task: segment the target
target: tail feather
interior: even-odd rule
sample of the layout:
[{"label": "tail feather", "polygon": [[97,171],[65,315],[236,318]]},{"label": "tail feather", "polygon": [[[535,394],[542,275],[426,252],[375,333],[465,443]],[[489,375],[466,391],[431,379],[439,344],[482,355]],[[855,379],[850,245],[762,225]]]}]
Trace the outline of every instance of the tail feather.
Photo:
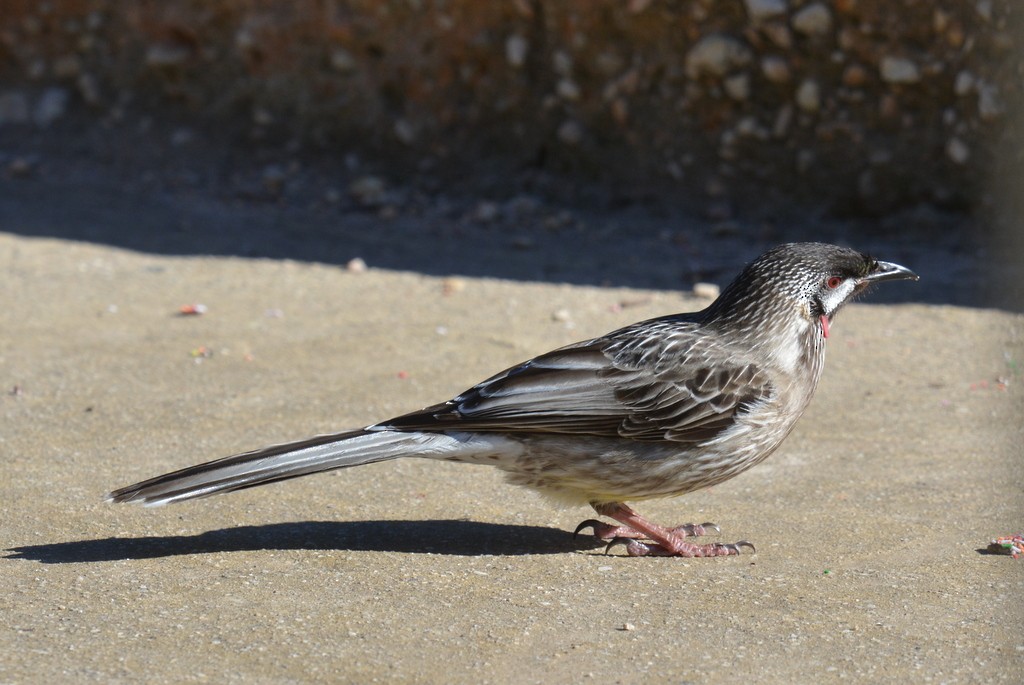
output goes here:
[{"label": "tail feather", "polygon": [[108,494],[107,499],[114,502],[136,502],[152,506],[209,496],[319,472],[388,460],[437,450],[437,446],[428,444],[442,436],[419,433],[364,429],[350,432],[319,436],[301,441],[269,447],[189,467],[118,489]]}]

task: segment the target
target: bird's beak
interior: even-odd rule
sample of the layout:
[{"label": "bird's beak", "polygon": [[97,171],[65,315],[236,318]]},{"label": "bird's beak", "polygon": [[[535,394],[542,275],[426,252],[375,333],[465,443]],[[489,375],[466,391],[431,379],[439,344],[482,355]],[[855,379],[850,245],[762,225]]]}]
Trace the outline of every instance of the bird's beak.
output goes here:
[{"label": "bird's beak", "polygon": [[868,284],[891,280],[902,280],[907,279],[916,281],[920,279],[918,275],[906,267],[893,263],[881,261],[877,261],[869,274],[861,278],[861,284]]}]

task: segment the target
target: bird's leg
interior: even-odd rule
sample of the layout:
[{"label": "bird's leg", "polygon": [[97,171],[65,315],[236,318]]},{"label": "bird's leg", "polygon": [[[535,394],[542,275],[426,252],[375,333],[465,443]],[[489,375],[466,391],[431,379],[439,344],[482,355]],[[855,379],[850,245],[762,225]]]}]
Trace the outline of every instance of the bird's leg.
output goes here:
[{"label": "bird's leg", "polygon": [[[607,542],[616,538],[650,539],[645,533],[625,525],[613,525],[594,519],[587,519],[579,524],[574,532],[574,536],[579,534],[584,528],[591,527],[596,538]],[[690,523],[680,525],[666,530],[677,534],[683,537],[691,537],[702,536],[711,531],[720,534],[720,529],[715,523],[705,522],[700,524]]]},{"label": "bird's leg", "polygon": [[[706,529],[715,525],[706,523],[698,525],[690,524],[673,528],[667,528],[649,521],[623,503],[606,503],[593,506],[599,515],[607,516],[623,524],[618,527],[598,522],[584,522],[581,526],[593,525],[597,536],[602,539],[608,539],[602,535],[615,531],[620,532],[610,540],[606,551],[617,544],[625,544],[628,556],[667,556],[700,557],[738,555],[741,547],[755,548],[749,542],[700,544],[686,542],[686,537],[704,534]],[[639,542],[640,539],[650,540],[651,543]]]}]

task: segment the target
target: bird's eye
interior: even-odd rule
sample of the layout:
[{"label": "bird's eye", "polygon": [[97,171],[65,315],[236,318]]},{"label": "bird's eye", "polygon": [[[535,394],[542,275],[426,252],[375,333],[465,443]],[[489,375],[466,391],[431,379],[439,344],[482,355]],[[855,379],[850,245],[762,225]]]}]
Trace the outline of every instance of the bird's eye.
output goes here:
[{"label": "bird's eye", "polygon": [[843,281],[842,277],[834,276],[827,278],[826,285],[829,289],[834,289],[838,287]]}]

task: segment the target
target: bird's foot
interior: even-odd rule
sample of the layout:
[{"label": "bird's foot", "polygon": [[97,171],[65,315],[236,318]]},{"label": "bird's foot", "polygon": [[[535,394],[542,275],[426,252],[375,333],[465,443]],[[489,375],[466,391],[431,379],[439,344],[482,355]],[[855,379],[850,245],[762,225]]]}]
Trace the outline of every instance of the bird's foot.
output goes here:
[{"label": "bird's foot", "polygon": [[616,502],[595,504],[594,509],[599,514],[613,519],[622,525],[616,526],[593,520],[584,521],[576,528],[576,533],[587,527],[592,527],[597,538],[609,541],[605,553],[620,544],[625,545],[628,556],[661,556],[706,557],[739,555],[742,547],[749,547],[751,551],[756,551],[750,542],[698,544],[688,542],[685,538],[703,535],[710,530],[720,532],[718,526],[712,523],[692,524],[668,528],[649,521],[624,504]]},{"label": "bird's foot", "polygon": [[[642,539],[647,537],[644,533],[628,526],[608,524],[595,519],[589,519],[580,523],[574,531],[574,538],[587,527],[591,527],[596,538],[603,541],[612,541],[618,538],[627,539]],[[688,523],[668,529],[668,532],[682,537],[691,537],[702,536],[711,531],[720,534],[720,528],[715,523],[705,522],[700,524]]]},{"label": "bird's foot", "polygon": [[756,551],[751,542],[743,541],[732,543],[695,544],[679,540],[671,544],[662,544],[651,542],[643,542],[634,538],[624,537],[616,537],[609,542],[605,550],[606,555],[614,547],[621,544],[625,546],[627,555],[632,557],[645,556],[677,556],[686,558],[728,556],[739,555],[742,547],[749,547],[752,551]]}]

